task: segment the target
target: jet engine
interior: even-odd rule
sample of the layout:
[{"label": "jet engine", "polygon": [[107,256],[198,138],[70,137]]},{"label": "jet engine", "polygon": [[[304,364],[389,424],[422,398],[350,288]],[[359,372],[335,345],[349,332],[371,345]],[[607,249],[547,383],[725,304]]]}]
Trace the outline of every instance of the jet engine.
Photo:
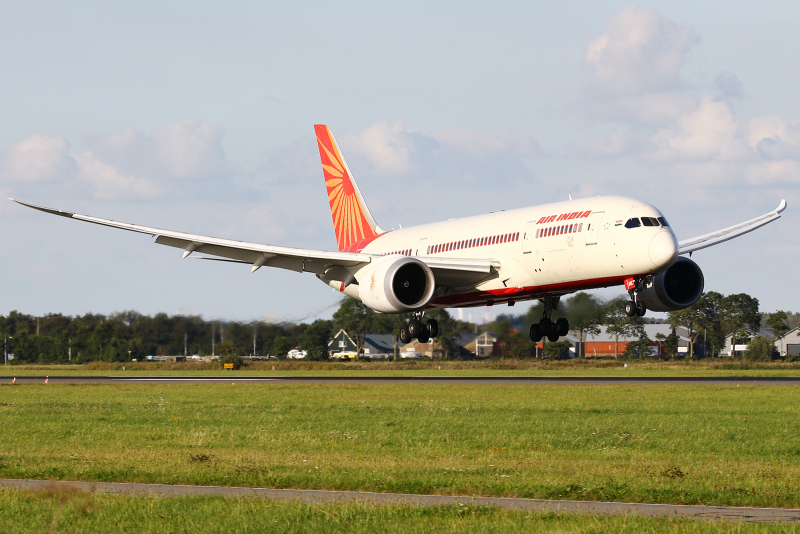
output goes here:
[{"label": "jet engine", "polygon": [[649,310],[661,312],[675,311],[692,305],[701,297],[704,287],[704,276],[699,266],[692,260],[681,256],[669,268],[655,276],[648,282],[644,290],[638,293],[638,300],[644,302]]},{"label": "jet engine", "polygon": [[392,255],[373,262],[365,269],[357,275],[358,285],[358,294],[361,301],[370,308],[376,311],[384,313],[402,313],[421,309],[432,299],[435,287],[435,279],[432,271],[425,263],[414,257]]}]

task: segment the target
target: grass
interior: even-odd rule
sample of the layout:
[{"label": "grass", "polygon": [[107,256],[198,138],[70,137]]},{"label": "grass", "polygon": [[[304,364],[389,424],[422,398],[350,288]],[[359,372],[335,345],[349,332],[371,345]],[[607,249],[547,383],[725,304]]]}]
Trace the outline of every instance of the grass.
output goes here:
[{"label": "grass", "polygon": [[481,507],[451,506],[424,508],[409,506],[387,506],[363,504],[302,504],[298,502],[277,502],[246,498],[229,500],[212,497],[176,497],[166,498],[45,492],[31,493],[0,489],[0,523],[5,534],[48,533],[130,532],[143,533],[253,533],[260,532],[291,533],[303,532],[398,533],[517,533],[521,532],[566,533],[774,533],[794,533],[800,531],[800,524],[749,524],[632,516],[591,516],[560,514],[538,514]]},{"label": "grass", "polygon": [[238,384],[0,385],[0,477],[73,480],[147,482],[474,495],[695,504],[800,507],[800,388],[775,386],[508,386],[376,384]]},{"label": "grass", "polygon": [[228,373],[237,376],[355,376],[585,376],[666,377],[675,376],[704,377],[709,376],[800,377],[800,362],[751,363],[718,359],[695,361],[637,361],[576,359],[564,361],[504,359],[491,359],[483,361],[465,361],[335,362],[274,361],[268,362],[246,362],[244,367],[237,371],[223,371],[218,363],[184,362],[94,362],[82,365],[18,365],[0,366],[0,376],[78,376],[82,375],[95,376],[142,376],[151,375],[204,376]]}]

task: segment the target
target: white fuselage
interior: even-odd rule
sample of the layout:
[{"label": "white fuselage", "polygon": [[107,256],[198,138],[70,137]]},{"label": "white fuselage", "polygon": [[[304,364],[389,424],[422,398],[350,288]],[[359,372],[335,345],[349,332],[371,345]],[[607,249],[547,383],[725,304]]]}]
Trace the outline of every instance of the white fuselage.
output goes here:
[{"label": "white fuselage", "polygon": [[[626,222],[633,218],[647,217],[646,224],[665,220],[660,211],[650,204],[630,198],[618,197],[595,197],[480,215],[394,230],[380,235],[357,251],[372,254],[399,254],[422,257],[491,259],[497,266],[495,274],[478,283],[463,287],[452,287],[429,303],[428,308],[460,307],[509,303],[594,288],[622,284],[625,279],[659,273],[669,267],[677,259],[678,245],[670,227],[659,224],[651,226],[626,227]],[[344,291],[354,297],[355,291]]]}]

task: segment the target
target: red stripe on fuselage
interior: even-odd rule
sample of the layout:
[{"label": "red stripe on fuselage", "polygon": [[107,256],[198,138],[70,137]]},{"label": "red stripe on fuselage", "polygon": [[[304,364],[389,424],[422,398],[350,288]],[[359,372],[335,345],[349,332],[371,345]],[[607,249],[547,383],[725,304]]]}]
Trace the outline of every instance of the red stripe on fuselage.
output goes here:
[{"label": "red stripe on fuselage", "polygon": [[[499,304],[536,299],[556,295],[623,284],[625,279],[632,275],[615,276],[536,286],[501,288],[492,290],[467,293],[436,298],[425,307],[429,309],[434,309],[454,307],[468,307]],[[637,278],[645,275],[634,275]]]}]

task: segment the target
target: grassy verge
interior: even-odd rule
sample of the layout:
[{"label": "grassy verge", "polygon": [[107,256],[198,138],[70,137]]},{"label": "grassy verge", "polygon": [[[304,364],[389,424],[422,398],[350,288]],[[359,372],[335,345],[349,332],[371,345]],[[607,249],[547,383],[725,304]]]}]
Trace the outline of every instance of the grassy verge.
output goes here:
[{"label": "grassy verge", "polygon": [[800,388],[744,386],[539,386],[268,384],[127,385],[0,385],[0,477],[45,479],[148,482],[401,492],[697,504],[800,507]]},{"label": "grassy verge", "polygon": [[365,533],[381,532],[388,533],[444,532],[461,533],[508,533],[529,532],[560,533],[594,533],[603,532],[626,533],[792,533],[800,531],[799,525],[790,524],[767,525],[627,516],[589,516],[558,514],[539,514],[466,506],[448,506],[428,508],[358,504],[302,504],[298,502],[278,502],[253,499],[225,499],[209,497],[164,498],[99,495],[94,496],[78,493],[28,493],[0,489],[0,524],[5,534],[21,534],[51,532],[89,533],[102,532],[173,533],[336,532]]},{"label": "grassy verge", "polygon": [[692,362],[676,362],[593,360],[545,361],[538,360],[498,359],[483,361],[328,362],[279,361],[269,362],[247,362],[239,371],[223,371],[218,363],[186,362],[94,362],[83,365],[22,365],[0,366],[0,376],[31,376],[124,375],[134,376],[155,375],[180,375],[202,376],[230,373],[235,376],[259,375],[296,376],[472,376],[627,376],[657,377],[682,376],[709,376],[800,377],[800,363],[751,363],[707,360]]}]

